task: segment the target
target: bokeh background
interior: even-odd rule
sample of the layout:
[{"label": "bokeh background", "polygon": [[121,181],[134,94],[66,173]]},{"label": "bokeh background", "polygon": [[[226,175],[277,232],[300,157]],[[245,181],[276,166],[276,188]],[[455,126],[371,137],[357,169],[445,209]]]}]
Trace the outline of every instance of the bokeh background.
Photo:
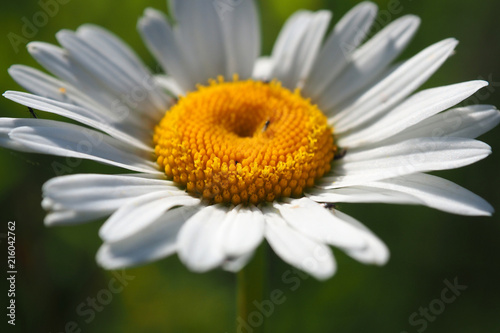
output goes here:
[{"label": "bokeh background", "polygon": [[[383,268],[361,265],[339,251],[335,251],[339,264],[339,272],[325,283],[303,278],[274,256],[270,257],[270,290],[280,289],[287,300],[277,306],[266,321],[266,332],[452,332],[457,333],[500,332],[500,222],[497,214],[490,218],[461,217],[421,207],[384,205],[344,205],[340,208],[364,222],[389,245],[392,255],[390,262]],[[200,275],[189,272],[175,256],[143,267],[126,270],[127,279],[122,291],[109,297],[109,284],[116,275],[97,267],[94,257],[100,243],[97,233],[102,221],[74,227],[44,228],[43,221],[44,213],[40,206],[42,184],[55,175],[50,163],[64,159],[9,151],[0,148],[0,233],[5,235],[8,221],[16,220],[17,274],[16,296],[17,312],[16,328],[7,325],[8,332],[234,332],[236,276],[219,270]],[[377,0],[380,9],[402,8],[392,19],[411,12],[423,18],[421,28],[402,58],[408,58],[427,46],[450,36],[461,40],[457,52],[423,87],[431,87],[481,78],[491,81],[491,85],[477,96],[481,103],[500,106],[500,26],[498,22],[500,2],[496,0],[471,1],[467,0]],[[116,33],[132,46],[150,67],[155,68],[156,63],[141,41],[136,29],[136,23],[145,6],[167,11],[165,0],[126,1],[78,0],[58,0],[58,12],[28,40],[40,40],[56,43],[54,33],[63,28],[74,29],[87,22],[101,25]],[[6,73],[11,64],[20,63],[40,68],[30,57],[23,44],[13,47],[7,37],[10,31],[22,36],[23,20],[29,20],[43,8],[35,0],[2,1],[0,16],[0,91],[21,89]],[[259,0],[263,35],[263,50],[268,54],[285,19],[299,8],[314,10],[326,8],[334,12],[334,22],[360,1],[354,0]],[[500,127],[480,138],[493,146],[494,154],[485,160],[463,169],[438,173],[481,195],[500,210],[498,167],[500,163]],[[455,281],[468,287],[452,303],[440,310],[438,301],[447,281]],[[0,98],[0,116],[29,117],[26,108]],[[84,161],[75,171],[116,173],[120,170]],[[7,287],[2,277],[1,302],[1,325],[6,325]],[[0,234],[0,258],[2,271],[6,272],[6,239]],[[430,305],[440,314],[426,319],[417,312]],[[86,302],[98,295],[106,304],[98,302],[94,311]]]}]

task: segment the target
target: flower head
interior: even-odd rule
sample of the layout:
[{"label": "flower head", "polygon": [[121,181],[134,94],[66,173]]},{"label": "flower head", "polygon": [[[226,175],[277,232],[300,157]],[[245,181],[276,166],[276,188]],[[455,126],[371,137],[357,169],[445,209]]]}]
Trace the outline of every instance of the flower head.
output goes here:
[{"label": "flower head", "polygon": [[335,202],[375,202],[424,205],[452,213],[467,215],[490,215],[493,209],[487,202],[461,187],[425,172],[463,167],[489,156],[491,147],[474,139],[500,123],[500,114],[493,106],[481,105],[452,108],[487,84],[483,81],[473,81],[415,92],[453,52],[457,42],[452,38],[434,44],[405,62],[392,65],[418,29],[419,19],[411,15],[397,19],[364,43],[378,9],[367,1],[350,10],[327,35],[331,13],[299,11],[287,21],[269,57],[260,57],[260,32],[255,1],[244,0],[222,9],[211,1],[171,0],[171,21],[155,9],[147,9],[139,22],[139,32],[167,75],[154,75],[120,39],[99,27],[84,25],[75,32],[61,31],[56,35],[63,48],[39,42],[29,44],[28,49],[34,58],[54,76],[18,64],[9,70],[12,77],[31,93],[7,91],[4,96],[28,107],[65,117],[80,124],[42,119],[0,119],[0,145],[17,150],[88,159],[126,169],[133,173],[117,175],[84,174],[55,177],[43,186],[43,205],[49,212],[45,220],[46,225],[74,224],[107,218],[99,233],[104,242],[96,258],[105,268],[119,268],[151,261],[177,253],[186,266],[198,273],[219,267],[234,271],[243,268],[264,238],[283,260],[322,280],[333,275],[336,267],[330,244],[363,263],[384,264],[390,255],[386,246],[361,223],[335,209]]}]

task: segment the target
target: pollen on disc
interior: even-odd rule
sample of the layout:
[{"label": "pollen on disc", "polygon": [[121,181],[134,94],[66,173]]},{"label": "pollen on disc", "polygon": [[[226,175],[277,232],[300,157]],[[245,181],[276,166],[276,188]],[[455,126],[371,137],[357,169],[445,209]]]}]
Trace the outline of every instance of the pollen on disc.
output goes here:
[{"label": "pollen on disc", "polygon": [[317,107],[301,96],[299,91],[291,92],[276,81],[268,83],[253,80],[226,82],[220,78],[179,99],[178,103],[169,110],[155,129],[154,139],[157,162],[168,178],[184,186],[189,193],[203,198],[213,203],[256,204],[285,197],[298,197],[318,179],[328,172],[336,150],[332,128],[328,126],[327,119]]}]

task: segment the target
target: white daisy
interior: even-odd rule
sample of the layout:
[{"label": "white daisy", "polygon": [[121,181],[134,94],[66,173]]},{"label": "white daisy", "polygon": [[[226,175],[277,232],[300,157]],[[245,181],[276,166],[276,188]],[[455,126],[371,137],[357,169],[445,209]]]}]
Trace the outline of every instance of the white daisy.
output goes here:
[{"label": "white daisy", "polygon": [[364,42],[378,11],[373,3],[362,2],[341,19],[330,34],[326,34],[331,16],[329,11],[299,11],[287,21],[269,57],[260,57],[260,33],[255,2],[246,0],[221,7],[212,1],[170,0],[172,19],[153,9],[147,9],[138,26],[146,44],[168,75],[154,75],[119,38],[100,28],[85,24],[75,32],[63,30],[56,35],[61,47],[39,42],[28,44],[29,53],[54,76],[17,64],[8,70],[16,82],[32,93],[8,91],[3,96],[28,107],[62,116],[73,122],[38,119],[0,119],[0,145],[20,151],[94,160],[133,172],[119,175],[92,174],[64,175],[48,181],[43,188],[43,207],[48,210],[46,225],[69,225],[107,218],[99,233],[104,242],[96,258],[106,268],[115,269],[153,261],[176,253],[190,270],[202,272],[219,267],[238,272],[264,239],[282,259],[321,280],[332,276],[337,268],[330,246],[335,246],[363,263],[384,264],[389,258],[387,246],[357,220],[338,211],[332,204],[340,202],[418,204],[462,215],[489,215],[494,211],[487,202],[460,186],[425,172],[457,168],[479,161],[492,153],[489,146],[474,139],[499,124],[500,114],[493,106],[483,105],[451,108],[487,85],[486,81],[473,81],[415,92],[453,52],[458,41],[449,39],[436,43],[405,62],[393,64],[414,35],[421,21],[412,15],[401,17]]}]

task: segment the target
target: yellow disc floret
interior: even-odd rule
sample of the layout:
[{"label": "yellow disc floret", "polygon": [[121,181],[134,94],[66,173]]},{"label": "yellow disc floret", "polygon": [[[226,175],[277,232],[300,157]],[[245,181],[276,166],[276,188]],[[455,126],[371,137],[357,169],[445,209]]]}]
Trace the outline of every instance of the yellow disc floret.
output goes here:
[{"label": "yellow disc floret", "polygon": [[253,80],[228,82],[221,79],[210,82],[210,86],[199,86],[198,90],[180,98],[177,104],[168,111],[155,130],[154,141],[158,164],[168,177],[186,188],[188,192],[214,203],[231,203],[235,205],[242,203],[258,204],[266,201],[270,202],[282,197],[296,197],[301,195],[306,187],[313,186],[314,182],[328,172],[336,150],[333,139],[332,128],[328,126],[326,118],[319,109],[301,96],[299,91],[292,92],[282,87],[280,83],[275,81],[268,83]]}]

